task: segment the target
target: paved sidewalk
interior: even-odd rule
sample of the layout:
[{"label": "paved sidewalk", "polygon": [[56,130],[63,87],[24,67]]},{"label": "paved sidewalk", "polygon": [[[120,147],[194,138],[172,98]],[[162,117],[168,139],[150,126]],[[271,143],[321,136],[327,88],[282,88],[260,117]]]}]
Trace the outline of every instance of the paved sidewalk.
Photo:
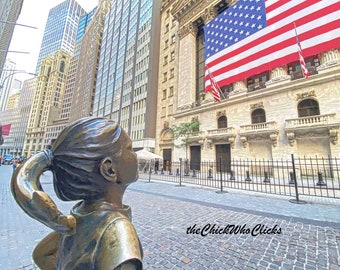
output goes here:
[{"label": "paved sidewalk", "polygon": [[[144,248],[144,269],[286,269],[340,269],[340,206],[336,203],[322,204],[318,203],[296,204],[290,203],[288,197],[278,197],[262,196],[258,193],[249,195],[231,191],[227,193],[217,193],[216,190],[192,187],[187,185],[181,187],[173,183],[149,182],[140,180],[130,186],[124,197],[124,203],[132,206],[133,214],[133,221]],[[34,247],[50,230],[43,225],[28,217],[15,203],[9,190],[9,179],[11,172],[10,166],[1,166],[0,171],[0,238],[1,242],[0,257],[0,269],[35,269],[31,259],[31,254]],[[40,178],[46,192],[53,194],[50,174],[46,173]],[[61,202],[52,195],[61,209],[66,213],[74,203]],[[241,230],[236,232],[231,225],[240,226]]]}]

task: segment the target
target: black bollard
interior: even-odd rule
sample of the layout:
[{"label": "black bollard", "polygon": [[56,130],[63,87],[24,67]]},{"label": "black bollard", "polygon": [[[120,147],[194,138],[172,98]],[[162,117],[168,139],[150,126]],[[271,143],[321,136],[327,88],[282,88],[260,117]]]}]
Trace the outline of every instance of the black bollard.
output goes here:
[{"label": "black bollard", "polygon": [[212,175],[212,171],[211,167],[208,171],[208,178],[213,178]]},{"label": "black bollard", "polygon": [[245,181],[251,181],[250,175],[248,170],[247,172],[246,170],[246,177]]},{"label": "black bollard", "polygon": [[294,173],[293,172],[289,172],[290,176],[290,179],[289,184],[295,184],[295,180]]},{"label": "black bollard", "polygon": [[318,172],[318,182],[315,184],[318,186],[326,186],[326,184],[323,180],[323,176],[321,172]]},{"label": "black bollard", "polygon": [[234,172],[232,169],[230,172],[230,179],[228,180],[235,180]]},{"label": "black bollard", "polygon": [[193,170],[193,174],[192,177],[196,177],[196,172],[197,171]]},{"label": "black bollard", "polygon": [[263,182],[266,183],[270,183],[269,177],[268,176],[268,172],[264,172],[264,177],[265,177]]}]

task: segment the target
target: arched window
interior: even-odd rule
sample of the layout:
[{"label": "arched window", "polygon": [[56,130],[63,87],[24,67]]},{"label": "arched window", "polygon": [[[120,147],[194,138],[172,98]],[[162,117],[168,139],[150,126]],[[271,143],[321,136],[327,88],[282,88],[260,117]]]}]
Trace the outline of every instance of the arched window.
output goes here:
[{"label": "arched window", "polygon": [[316,115],[320,115],[319,106],[318,102],[312,99],[308,99],[301,101],[298,105],[298,117],[306,117]]},{"label": "arched window", "polygon": [[227,126],[227,120],[226,116],[220,116],[217,121],[218,121],[218,128],[226,128]]},{"label": "arched window", "polygon": [[252,124],[262,123],[266,122],[266,117],[264,109],[255,109],[252,113],[251,117],[252,121]]}]

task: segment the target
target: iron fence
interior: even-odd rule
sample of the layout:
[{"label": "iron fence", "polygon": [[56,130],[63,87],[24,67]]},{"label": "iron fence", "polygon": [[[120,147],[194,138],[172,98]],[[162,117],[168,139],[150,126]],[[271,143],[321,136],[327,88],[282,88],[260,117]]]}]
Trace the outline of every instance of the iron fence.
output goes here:
[{"label": "iron fence", "polygon": [[199,185],[218,189],[222,192],[228,189],[239,189],[258,192],[289,196],[294,196],[298,200],[300,195],[336,198],[340,199],[340,168],[339,159],[335,158],[296,158],[292,155],[290,160],[248,160],[234,159],[229,162],[221,160],[197,163],[186,161],[181,161],[173,162],[164,167],[160,164],[156,170],[153,163],[148,163],[140,164],[139,169],[140,179],[144,179],[148,181],[155,180],[162,180],[176,183],[180,185],[184,183]]}]

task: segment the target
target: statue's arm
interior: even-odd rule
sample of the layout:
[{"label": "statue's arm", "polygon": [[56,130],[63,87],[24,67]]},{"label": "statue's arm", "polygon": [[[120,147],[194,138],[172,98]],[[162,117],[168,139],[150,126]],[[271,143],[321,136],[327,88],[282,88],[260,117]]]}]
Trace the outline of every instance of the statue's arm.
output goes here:
[{"label": "statue's arm", "polygon": [[52,232],[39,242],[35,249],[34,250],[33,255],[33,259],[36,264],[40,269],[49,270],[55,270],[56,268],[56,260],[58,247],[61,236],[60,234],[56,232]]},{"label": "statue's arm", "polygon": [[119,219],[108,226],[99,240],[94,258],[94,269],[111,270],[142,270],[142,258],[143,254],[139,240],[135,229],[129,220],[125,219]]},{"label": "statue's arm", "polygon": [[67,233],[72,234],[75,224],[75,220],[73,216],[65,216],[58,208],[54,201],[43,190],[40,184],[39,178],[42,173],[50,168],[50,157],[51,153],[48,151],[41,152],[31,157],[15,170],[12,176],[11,185],[12,194],[19,205],[28,215],[60,233]]}]

